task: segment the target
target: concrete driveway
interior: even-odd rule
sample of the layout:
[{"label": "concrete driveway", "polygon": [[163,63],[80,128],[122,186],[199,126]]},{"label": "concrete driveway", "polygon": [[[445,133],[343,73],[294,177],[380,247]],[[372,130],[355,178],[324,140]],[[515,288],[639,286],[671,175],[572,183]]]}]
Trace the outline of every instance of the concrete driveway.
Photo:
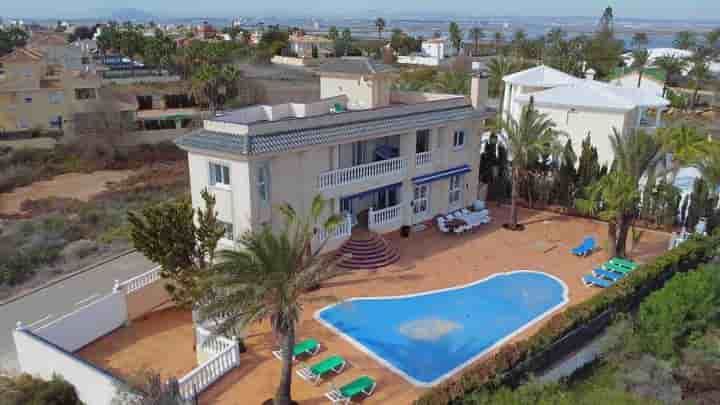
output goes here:
[{"label": "concrete driveway", "polygon": [[137,251],[98,266],[46,288],[41,289],[10,303],[0,306],[0,371],[5,370],[14,371],[18,370],[18,366],[12,334],[17,322],[21,321],[26,325],[36,322],[40,324],[46,323],[76,309],[86,303],[112,290],[114,280],[124,280],[145,272],[154,267],[153,263]]}]

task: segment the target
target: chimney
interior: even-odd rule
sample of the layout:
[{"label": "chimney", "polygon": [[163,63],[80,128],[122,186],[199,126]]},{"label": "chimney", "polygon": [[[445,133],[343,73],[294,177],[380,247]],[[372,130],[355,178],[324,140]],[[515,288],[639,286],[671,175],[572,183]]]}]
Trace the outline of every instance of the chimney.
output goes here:
[{"label": "chimney", "polygon": [[486,109],[488,98],[489,76],[486,70],[477,70],[472,75],[470,87],[470,101],[474,109]]},{"label": "chimney", "polygon": [[585,73],[585,78],[588,80],[594,80],[595,75],[596,73],[594,69],[590,68]]}]

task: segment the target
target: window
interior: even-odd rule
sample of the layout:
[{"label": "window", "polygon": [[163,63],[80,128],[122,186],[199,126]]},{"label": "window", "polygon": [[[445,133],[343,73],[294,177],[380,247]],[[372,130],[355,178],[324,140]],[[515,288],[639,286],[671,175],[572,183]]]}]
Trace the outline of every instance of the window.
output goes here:
[{"label": "window", "polygon": [[269,169],[269,165],[266,163],[261,163],[258,165],[257,182],[257,187],[258,195],[261,201],[269,201],[269,176],[270,178]]},{"label": "window", "polygon": [[230,223],[218,220],[219,225],[224,229],[224,233],[223,238],[226,239],[230,240],[234,240],[233,225],[234,224]]},{"label": "window", "polygon": [[416,132],[416,153],[421,153],[430,151],[430,129],[423,129],[425,130],[420,130]]},{"label": "window", "polygon": [[465,131],[461,129],[462,130],[457,130],[454,132],[453,141],[453,147],[456,148],[461,148],[464,146],[465,140]]},{"label": "window", "polygon": [[61,104],[64,100],[64,93],[61,91],[57,91],[49,93],[49,103],[52,104]]},{"label": "window", "polygon": [[461,202],[462,198],[462,190],[463,176],[461,175],[450,176],[449,185],[449,202],[451,206],[457,205]]},{"label": "window", "polygon": [[95,89],[93,88],[77,88],[79,89],[75,89],[75,98],[78,100],[85,100],[94,99],[96,98]]},{"label": "window", "polygon": [[227,166],[214,163],[209,163],[210,181],[210,185],[214,186],[223,185],[230,186],[229,171],[229,167]]},{"label": "window", "polygon": [[32,103],[33,99],[31,98],[33,97],[28,96],[24,97],[24,103],[28,104]]}]

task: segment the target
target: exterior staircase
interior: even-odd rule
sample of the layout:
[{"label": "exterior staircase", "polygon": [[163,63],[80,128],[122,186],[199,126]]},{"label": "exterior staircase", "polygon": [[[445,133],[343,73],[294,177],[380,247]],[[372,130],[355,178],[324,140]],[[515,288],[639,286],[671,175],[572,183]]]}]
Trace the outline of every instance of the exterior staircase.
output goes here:
[{"label": "exterior staircase", "polygon": [[338,251],[338,255],[347,257],[342,258],[337,265],[341,269],[352,270],[375,269],[395,263],[399,258],[398,250],[380,235],[374,232],[366,231],[355,231],[349,240],[344,243]]}]

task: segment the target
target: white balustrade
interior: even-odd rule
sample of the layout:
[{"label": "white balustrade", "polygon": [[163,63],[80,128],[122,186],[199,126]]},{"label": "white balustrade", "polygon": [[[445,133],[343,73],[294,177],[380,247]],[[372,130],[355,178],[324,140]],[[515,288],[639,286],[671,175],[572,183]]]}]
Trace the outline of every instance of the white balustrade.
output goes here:
[{"label": "white balustrade", "polygon": [[421,152],[416,154],[416,167],[423,166],[431,163],[432,161],[432,151],[429,151],[425,152]]},{"label": "white balustrade", "polygon": [[178,381],[181,396],[186,400],[190,400],[203,391],[231,370],[239,365],[240,356],[239,355],[239,347],[237,341],[232,341],[232,344],[227,347],[199,366],[183,377]]},{"label": "white balustrade", "polygon": [[223,336],[213,334],[208,330],[197,325],[196,329],[197,343],[197,347],[207,353],[213,355],[217,354],[223,351],[228,347],[234,344],[232,340]]},{"label": "white balustrade", "polygon": [[345,220],[330,231],[329,232],[325,230],[321,229],[315,234],[313,238],[313,242],[317,243],[322,242],[329,239],[334,239],[343,237],[350,236],[352,232],[352,220],[348,215]]},{"label": "white balustrade", "polygon": [[401,220],[402,210],[402,206],[399,204],[394,206],[388,207],[380,210],[376,210],[370,209],[369,214],[369,218],[368,222],[371,229],[375,226],[383,225],[397,221]]},{"label": "white balustrade", "polygon": [[161,278],[160,272],[162,267],[158,266],[149,271],[121,282],[116,282],[115,289],[117,290],[121,288],[128,294],[144,287],[157,281]]},{"label": "white balustrade", "polygon": [[357,182],[377,177],[400,173],[406,170],[407,166],[407,160],[401,157],[386,160],[334,170],[320,174],[318,178],[318,189],[324,190],[343,185]]}]

